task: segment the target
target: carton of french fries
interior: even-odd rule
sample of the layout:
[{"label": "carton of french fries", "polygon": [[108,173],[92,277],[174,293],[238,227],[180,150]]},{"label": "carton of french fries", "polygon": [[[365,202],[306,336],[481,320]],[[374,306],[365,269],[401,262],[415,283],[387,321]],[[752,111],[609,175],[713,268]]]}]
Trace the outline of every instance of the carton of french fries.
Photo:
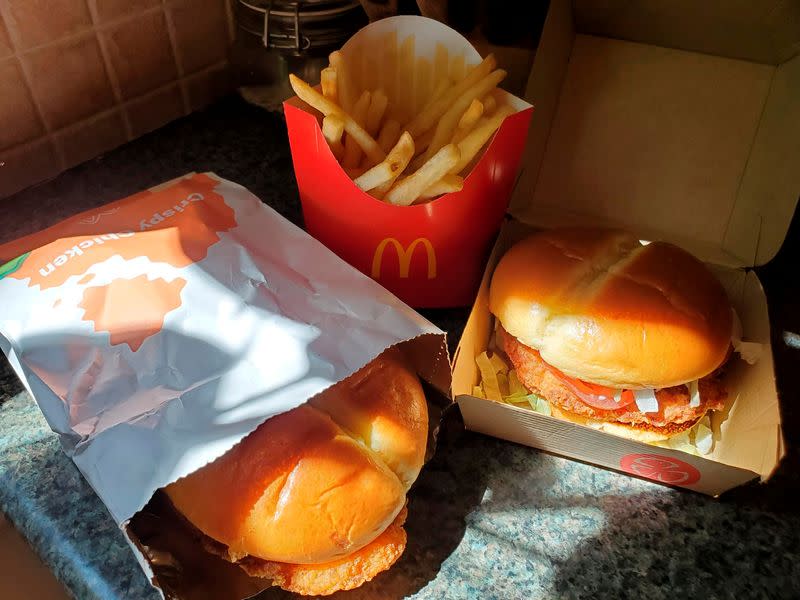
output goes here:
[{"label": "carton of french fries", "polygon": [[284,103],[293,160],[307,231],[351,264],[372,277],[409,304],[418,308],[469,305],[480,281],[484,260],[502,221],[517,174],[532,113],[531,105],[499,88],[507,74],[492,55],[482,57],[463,36],[439,22],[422,17],[402,16],[377,21],[360,30],[339,50],[332,53],[316,87],[291,74],[290,83],[297,95]]}]

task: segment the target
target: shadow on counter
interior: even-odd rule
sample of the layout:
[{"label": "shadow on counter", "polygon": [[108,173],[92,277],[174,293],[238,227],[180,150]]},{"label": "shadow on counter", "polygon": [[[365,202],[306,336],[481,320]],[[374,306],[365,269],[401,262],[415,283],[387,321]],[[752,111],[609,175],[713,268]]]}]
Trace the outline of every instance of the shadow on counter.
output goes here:
[{"label": "shadow on counter", "polygon": [[590,504],[601,510],[606,523],[600,532],[580,542],[567,559],[558,563],[552,592],[561,598],[800,598],[800,517],[773,513],[743,504],[722,502],[689,492],[665,490],[631,496],[607,496],[593,500]]},{"label": "shadow on counter", "polygon": [[[115,465],[120,478],[113,486],[117,494],[126,494],[127,474],[147,460],[141,453],[153,455],[152,467],[171,481],[175,467],[183,460],[181,439],[203,431],[202,444],[224,439],[240,427],[254,427],[263,419],[253,416],[230,426],[220,424],[229,418],[216,406],[220,382],[218,377],[241,357],[164,327],[158,344],[149,344],[146,339],[136,354],[152,363],[152,375],[174,390],[192,388],[179,401],[133,420],[99,421],[94,417],[108,407],[102,388],[118,390],[131,383],[124,368],[114,375],[114,385],[102,379],[103,364],[90,360],[97,386],[96,392],[75,406],[67,406],[55,397],[44,401],[54,427],[62,432],[62,444],[67,448],[78,448],[83,458]],[[457,411],[450,410],[442,421],[438,443],[439,451],[425,467],[409,494],[409,515],[405,526],[409,543],[398,564],[355,591],[339,593],[335,598],[392,600],[407,597],[425,586],[438,575],[440,566],[460,543],[466,528],[466,516],[480,503],[485,487],[484,470],[469,468],[458,456],[457,439],[463,427]],[[266,582],[247,577],[239,568],[200,549],[191,535],[158,492],[145,508],[134,516],[128,528],[149,560],[167,597],[178,597],[190,590],[192,598],[243,598],[259,592]],[[62,352],[76,360],[81,355],[91,355],[95,338],[55,331],[48,335],[25,339],[27,366],[44,369]],[[139,440],[135,446],[103,446],[98,452],[70,430],[95,421],[96,430],[116,428],[115,439]],[[122,394],[106,414],[141,414],[141,408],[133,407],[134,395]],[[295,597],[272,587],[261,594],[262,599]],[[258,400],[256,396],[243,400],[230,410],[240,411]],[[203,379],[194,384],[185,377],[192,372]],[[141,338],[141,331],[125,332],[128,338]],[[129,487],[134,497],[141,484],[134,482]],[[137,459],[126,463],[125,456]],[[192,347],[192,353],[180,351]]]},{"label": "shadow on counter", "polygon": [[[437,577],[442,565],[460,543],[466,531],[466,517],[480,504],[486,487],[485,470],[477,466],[473,468],[457,456],[463,451],[458,443],[463,433],[463,425],[457,410],[448,410],[443,418],[435,456],[425,467],[409,493],[408,516],[405,526],[408,538],[406,549],[397,563],[371,581],[354,590],[339,592],[328,597],[332,600],[398,600],[412,596]],[[299,596],[271,587],[258,596],[257,600],[290,600]]]},{"label": "shadow on counter", "polygon": [[559,565],[554,591],[559,597],[708,598],[800,598],[800,405],[800,380],[797,373],[800,351],[787,343],[786,333],[800,333],[800,281],[795,267],[800,259],[800,215],[796,212],[784,245],[774,260],[756,270],[766,290],[772,327],[771,338],[786,450],[786,455],[767,483],[756,483],[731,490],[717,499],[683,491],[646,493],[628,497],[610,496],[590,501],[605,514],[605,525],[601,532],[580,543],[568,559]]}]

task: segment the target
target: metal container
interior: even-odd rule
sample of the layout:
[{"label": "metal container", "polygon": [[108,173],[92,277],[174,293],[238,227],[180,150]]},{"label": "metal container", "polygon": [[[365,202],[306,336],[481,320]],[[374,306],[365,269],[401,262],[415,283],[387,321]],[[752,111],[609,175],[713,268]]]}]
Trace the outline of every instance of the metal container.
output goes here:
[{"label": "metal container", "polygon": [[288,73],[294,73],[310,83],[318,83],[320,70],[326,66],[330,52],[341,47],[350,36],[367,23],[366,14],[357,0],[301,0],[297,1],[265,0],[238,0],[236,4],[237,39],[232,52],[232,63],[239,86],[248,86],[251,94],[258,94],[257,103],[278,109],[280,102],[294,94],[288,84]]}]

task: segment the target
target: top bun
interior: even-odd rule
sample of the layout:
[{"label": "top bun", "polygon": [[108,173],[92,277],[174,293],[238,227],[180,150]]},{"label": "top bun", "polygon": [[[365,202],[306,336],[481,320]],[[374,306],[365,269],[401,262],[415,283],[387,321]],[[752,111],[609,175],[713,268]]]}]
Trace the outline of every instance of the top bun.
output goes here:
[{"label": "top bun", "polygon": [[572,377],[617,388],[664,388],[704,377],[722,364],[728,352],[732,330],[732,309],[722,285],[699,260],[676,246],[658,241],[645,245],[628,233],[599,229],[555,229],[534,234],[513,246],[502,258],[493,275],[490,290],[490,309],[506,330],[524,344],[538,350],[545,361]]},{"label": "top bun", "polygon": [[398,350],[392,348],[350,377],[301,406],[268,420],[222,457],[164,489],[176,508],[202,532],[227,546],[231,561],[249,555],[270,561],[303,564],[323,563],[351,554],[372,541],[391,524],[405,504],[406,493],[422,467],[426,448],[428,419],[426,401],[419,381]]}]

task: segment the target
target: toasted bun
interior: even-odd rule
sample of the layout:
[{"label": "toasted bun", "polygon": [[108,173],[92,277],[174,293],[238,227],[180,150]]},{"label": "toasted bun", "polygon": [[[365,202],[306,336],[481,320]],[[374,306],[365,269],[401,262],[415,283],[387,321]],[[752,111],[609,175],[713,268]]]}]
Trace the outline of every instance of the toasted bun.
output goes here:
[{"label": "toasted bun", "polygon": [[393,522],[404,506],[406,492],[422,467],[427,439],[427,404],[418,379],[397,350],[390,350],[349,378],[298,408],[269,419],[230,451],[207,466],[165,488],[174,506],[203,533],[227,546],[231,561],[249,555],[268,561],[302,564],[326,563],[352,553],[372,542]]},{"label": "toasted bun", "polygon": [[589,427],[621,437],[644,443],[649,443],[666,440],[692,428],[703,416],[685,423],[677,424],[672,423],[664,427],[660,427],[647,424],[630,424],[592,419],[558,408],[551,403],[550,407],[552,416],[568,421]]},{"label": "toasted bun", "polygon": [[265,578],[285,590],[304,595],[328,595],[339,591],[357,588],[394,564],[402,554],[406,545],[406,533],[402,527],[408,510],[403,509],[390,526],[374,540],[357,551],[347,556],[328,563],[308,565],[270,562],[248,557],[241,561],[240,566],[251,576]]},{"label": "toasted bun", "polygon": [[503,256],[494,273],[490,289],[490,309],[508,332],[526,345],[539,350],[543,359],[569,376],[617,388],[661,388],[681,384],[708,375],[725,360],[733,330],[731,305],[722,286],[701,262],[678,247],[660,241],[644,245],[631,235],[610,230],[588,229],[562,229],[537,233],[516,244]]}]

